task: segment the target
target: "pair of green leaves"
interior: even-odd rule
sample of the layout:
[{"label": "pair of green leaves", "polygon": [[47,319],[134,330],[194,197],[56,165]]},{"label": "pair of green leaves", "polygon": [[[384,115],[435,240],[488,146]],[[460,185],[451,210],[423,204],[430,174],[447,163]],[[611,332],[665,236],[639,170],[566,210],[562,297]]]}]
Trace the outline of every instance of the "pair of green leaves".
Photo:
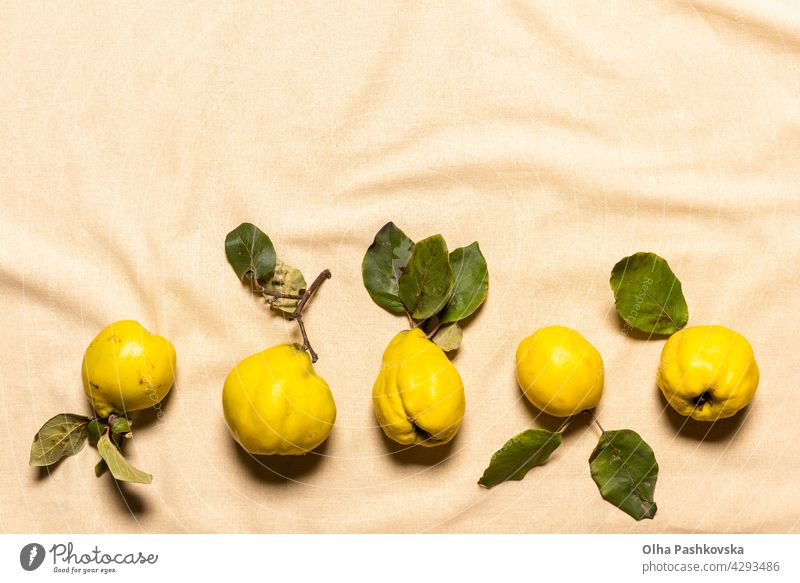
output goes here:
[{"label": "pair of green leaves", "polygon": [[[658,467],[653,450],[636,432],[626,429],[614,431],[603,431],[600,439],[589,459],[590,472],[603,498],[616,506],[637,520],[654,517],[657,507],[654,501],[654,493],[658,472]],[[545,463],[562,442],[561,432],[552,432],[542,429],[530,429],[513,437],[493,455],[489,464],[478,483],[488,489],[508,480],[522,480],[530,469]]]},{"label": "pair of green leaves", "polygon": [[681,283],[663,258],[653,253],[638,252],[621,260],[612,269],[610,283],[614,296],[617,311],[627,325],[649,335],[670,335],[685,327],[688,321],[688,307],[682,291]]},{"label": "pair of green leaves", "polygon": [[[225,245],[226,255],[232,268],[241,281],[250,283],[254,291],[261,293],[272,308],[285,313],[294,313],[300,298],[308,287],[301,271],[285,263],[278,258],[270,238],[256,226],[250,223],[243,223],[226,235]],[[286,295],[295,297],[279,297]]]},{"label": "pair of green leaves", "polygon": [[438,329],[432,340],[445,350],[455,350],[460,343],[462,334],[459,323],[475,312],[484,301],[488,292],[488,267],[477,242],[448,252],[447,244],[441,235],[435,235],[415,243],[391,221],[378,231],[362,262],[362,273],[364,285],[375,303],[394,314],[406,314],[418,322],[436,318]]},{"label": "pair of green leaves", "polygon": [[53,417],[42,426],[35,436],[31,447],[29,465],[37,467],[51,466],[64,458],[79,453],[84,447],[88,439],[96,443],[101,460],[95,468],[96,475],[100,477],[108,468],[116,480],[148,484],[152,482],[152,475],[135,468],[123,456],[119,447],[122,437],[130,433],[130,423],[126,418],[116,416],[111,418],[106,422],[88,417],[69,413],[63,413]]}]

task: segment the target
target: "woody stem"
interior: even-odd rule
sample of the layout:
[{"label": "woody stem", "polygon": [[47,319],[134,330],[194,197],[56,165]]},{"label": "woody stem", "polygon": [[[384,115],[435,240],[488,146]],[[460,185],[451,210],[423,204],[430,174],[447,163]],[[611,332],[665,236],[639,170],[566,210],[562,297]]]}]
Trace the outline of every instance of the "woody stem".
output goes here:
[{"label": "woody stem", "polygon": [[318,358],[317,354],[313,349],[309,341],[302,316],[302,312],[308,302],[312,296],[325,280],[330,279],[332,275],[329,269],[324,269],[312,283],[303,295],[299,297],[298,303],[293,313],[288,316],[289,320],[297,321],[303,340],[303,347],[309,354],[313,363],[317,362]]}]

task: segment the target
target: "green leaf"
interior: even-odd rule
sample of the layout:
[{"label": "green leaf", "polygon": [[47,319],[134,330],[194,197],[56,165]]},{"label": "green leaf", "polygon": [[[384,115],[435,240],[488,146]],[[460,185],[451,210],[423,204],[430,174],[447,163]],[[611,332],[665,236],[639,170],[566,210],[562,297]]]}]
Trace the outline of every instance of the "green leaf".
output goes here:
[{"label": "green leaf", "polygon": [[[301,271],[277,259],[274,274],[263,287],[268,291],[298,296],[302,296],[308,287]],[[276,298],[269,296],[265,296],[270,306],[275,309],[287,313],[293,313],[295,310],[300,300],[288,298]]]},{"label": "green leaf", "polygon": [[101,477],[104,473],[108,471],[108,466],[105,461],[106,460],[101,459],[95,466],[94,470],[96,477]]},{"label": "green leaf", "polygon": [[97,419],[93,419],[88,423],[87,428],[88,436],[92,444],[96,444],[99,439],[109,426],[102,422]]},{"label": "green leaf", "polygon": [[405,310],[399,295],[399,281],[403,269],[406,265],[411,255],[414,244],[393,222],[389,222],[380,229],[376,235],[372,244],[368,249],[362,261],[362,274],[364,285],[374,302],[385,309],[393,313],[402,314]]},{"label": "green leaf", "polygon": [[123,435],[131,432],[130,423],[127,419],[123,417],[115,416],[110,424],[110,428],[113,433]]},{"label": "green leaf", "polygon": [[589,459],[589,463],[592,477],[598,487],[603,498],[636,519],[653,518],[657,510],[657,506],[654,500],[654,493],[658,472],[658,467],[653,450],[636,432],[627,429],[604,432]]},{"label": "green leaf", "polygon": [[615,298],[617,312],[629,326],[648,334],[669,335],[683,328],[688,323],[688,308],[682,292],[681,284],[664,259],[653,253],[640,252],[620,260],[612,270],[610,282]]},{"label": "green leaf", "polygon": [[123,456],[119,449],[111,441],[107,433],[99,439],[97,446],[99,453],[107,465],[113,477],[118,480],[146,484],[151,484],[153,476],[132,466]]},{"label": "green leaf", "polygon": [[73,455],[81,451],[85,445],[88,435],[87,427],[90,419],[84,416],[66,413],[62,413],[53,417],[44,424],[34,437],[30,452],[29,465],[34,466],[49,466],[68,456]]},{"label": "green leaf", "polygon": [[434,235],[419,242],[414,246],[407,264],[403,270],[399,280],[399,297],[413,318],[424,320],[437,313],[446,305],[453,291],[453,273],[450,265],[446,242],[441,235]]},{"label": "green leaf", "polygon": [[488,269],[486,261],[480,250],[478,242],[474,242],[468,246],[459,248],[451,252],[449,259],[454,275],[453,294],[446,306],[441,316],[441,321],[445,323],[454,322],[467,318],[484,302],[488,291]]},{"label": "green leaf", "polygon": [[449,352],[455,350],[459,347],[463,337],[463,333],[461,328],[456,321],[440,327],[434,335],[432,341],[444,351]]},{"label": "green leaf", "polygon": [[227,259],[240,280],[252,280],[254,276],[259,283],[266,281],[272,274],[275,268],[276,256],[273,245],[268,236],[255,226],[249,223],[243,223],[226,235],[225,246]]},{"label": "green leaf", "polygon": [[490,488],[508,480],[522,480],[528,471],[534,467],[544,464],[555,449],[559,447],[562,442],[561,434],[552,432],[542,429],[529,429],[513,437],[502,446],[492,457],[489,465],[478,482],[479,485]]}]

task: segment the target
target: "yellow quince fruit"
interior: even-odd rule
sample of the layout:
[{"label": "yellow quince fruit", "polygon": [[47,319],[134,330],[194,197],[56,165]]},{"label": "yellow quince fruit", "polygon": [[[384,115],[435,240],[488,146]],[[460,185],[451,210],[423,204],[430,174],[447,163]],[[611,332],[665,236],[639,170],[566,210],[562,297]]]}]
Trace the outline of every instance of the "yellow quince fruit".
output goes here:
[{"label": "yellow quince fruit", "polygon": [[113,413],[121,415],[154,406],[164,398],[173,386],[176,366],[176,352],[170,341],[160,336],[151,334],[137,322],[132,320],[125,320],[112,323],[98,334],[86,349],[82,364],[82,374],[84,390],[98,416],[104,418]]},{"label": "yellow quince fruit", "polygon": [[249,453],[260,455],[301,455],[316,448],[328,437],[336,418],[336,408],[332,393],[327,382],[315,373],[309,354],[297,344],[285,343],[274,346],[244,359],[231,370],[224,383],[222,401],[225,420],[234,439]]},{"label": "yellow quince fruit", "polygon": [[714,421],[732,416],[753,400],[759,383],[759,371],[751,345],[742,335],[722,326],[693,326],[679,331],[669,337],[662,351],[657,377],[658,386],[671,406],[682,415],[705,421]]},{"label": "yellow quince fruit", "polygon": [[373,403],[378,422],[388,437],[401,444],[415,444],[431,447],[441,445],[453,439],[459,428],[465,412],[465,398],[462,380],[456,368],[441,349],[428,339],[422,330],[415,328],[398,333],[391,341],[382,356],[382,367],[373,388]]},{"label": "yellow quince fruit", "polygon": [[530,402],[543,412],[558,417],[567,417],[597,406],[602,395],[604,380],[604,366],[599,352],[577,331],[561,326],[548,326],[540,329],[521,341],[516,352],[516,374],[519,386]]}]

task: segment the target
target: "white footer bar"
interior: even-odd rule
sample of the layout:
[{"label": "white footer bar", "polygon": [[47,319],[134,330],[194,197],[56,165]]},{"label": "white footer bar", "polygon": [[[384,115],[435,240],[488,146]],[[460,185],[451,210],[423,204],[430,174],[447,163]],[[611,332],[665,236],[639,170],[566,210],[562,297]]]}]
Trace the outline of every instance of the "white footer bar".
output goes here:
[{"label": "white footer bar", "polygon": [[540,581],[600,580],[631,581],[800,581],[800,535],[102,535],[28,535],[0,535],[0,581],[106,581],[110,582],[175,581],[190,577],[221,581],[300,582],[341,580],[383,583],[418,581]]}]

